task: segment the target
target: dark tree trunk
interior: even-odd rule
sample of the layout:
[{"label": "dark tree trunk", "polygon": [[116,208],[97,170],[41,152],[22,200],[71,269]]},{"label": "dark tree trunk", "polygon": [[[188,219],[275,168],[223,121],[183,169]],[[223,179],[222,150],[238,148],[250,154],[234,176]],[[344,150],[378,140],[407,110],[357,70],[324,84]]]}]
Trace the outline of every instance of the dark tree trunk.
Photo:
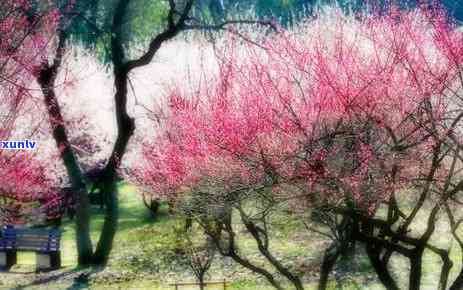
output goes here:
[{"label": "dark tree trunk", "polygon": [[236,262],[242,266],[252,271],[265,277],[266,279],[275,289],[280,290],[284,290],[284,288],[280,286],[280,284],[276,281],[274,277],[271,273],[264,269],[259,267],[252,264],[247,260],[244,259],[240,257],[237,254],[233,253],[229,254],[231,255],[227,255],[230,257]]},{"label": "dark tree trunk", "polygon": [[109,259],[109,255],[112,249],[115,236],[117,229],[118,219],[119,213],[117,192],[117,188],[115,183],[109,183],[104,186],[107,191],[105,195],[105,201],[106,209],[103,226],[93,258],[93,263],[97,265],[106,265]]},{"label": "dark tree trunk", "polygon": [[110,157],[103,171],[103,175],[98,186],[106,196],[106,213],[102,232],[94,256],[94,263],[104,265],[107,263],[117,229],[118,213],[118,205],[116,189],[116,172],[125,153],[129,141],[135,129],[135,122],[129,115],[127,111],[128,78],[131,70],[149,64],[156,53],[164,42],[176,36],[181,30],[193,4],[192,0],[188,0],[176,24],[173,17],[178,13],[174,5],[170,5],[170,9],[168,15],[168,27],[161,33],[154,37],[150,43],[148,51],[139,58],[131,61],[126,61],[122,37],[123,33],[123,26],[125,23],[130,1],[124,0],[119,0],[116,5],[111,30],[111,57],[114,68],[113,70],[115,79],[114,83],[116,91],[114,98],[118,133],[117,138]]},{"label": "dark tree trunk", "polygon": [[93,262],[100,265],[105,265],[108,261],[117,229],[118,217],[118,201],[116,189],[117,174],[116,172],[125,152],[129,140],[132,135],[135,128],[134,120],[128,116],[126,105],[127,104],[128,82],[128,75],[129,71],[123,62],[125,58],[121,37],[124,18],[126,14],[129,1],[120,0],[116,5],[112,26],[111,51],[112,60],[114,67],[114,83],[116,91],[114,96],[118,134],[110,157],[104,169],[101,177],[97,182],[97,186],[105,197],[106,212],[102,231],[95,252]]},{"label": "dark tree trunk", "polygon": [[[232,226],[232,215],[229,211],[226,216],[222,220],[223,225],[223,229],[227,234],[226,242],[223,244],[222,237],[222,233],[218,233],[215,231],[207,231],[207,227],[205,228],[207,233],[217,248],[221,255],[232,258],[235,262],[257,274],[262,275],[275,289],[280,290],[284,289],[271,273],[264,268],[254,264],[250,261],[245,258],[240,256],[237,252],[237,247],[235,241],[235,233]],[[225,243],[226,245],[224,249]]]},{"label": "dark tree trunk", "polygon": [[327,249],[325,251],[323,258],[322,264],[320,268],[320,276],[319,281],[318,290],[326,290],[328,285],[328,281],[329,275],[332,271],[336,262],[340,256],[341,252],[339,248],[336,244],[336,242],[332,242],[334,243]]},{"label": "dark tree trunk", "polygon": [[[101,178],[98,182],[98,186],[105,199],[106,212],[103,227],[100,238],[95,251],[94,260],[94,264],[104,265],[107,263],[113,244],[114,238],[117,230],[118,216],[117,179],[117,170],[126,150],[129,141],[134,132],[135,126],[134,120],[129,116],[126,110],[128,87],[128,72],[124,66],[117,66],[118,62],[115,62],[114,75],[115,73],[115,87],[116,89],[115,98],[118,135],[109,160],[104,170]],[[118,57],[117,54],[112,57]]]},{"label": "dark tree trunk", "polygon": [[424,250],[424,249],[417,248],[414,252],[410,258],[410,267],[409,286],[409,290],[418,290],[420,289],[422,273],[422,258]]},{"label": "dark tree trunk", "polygon": [[278,272],[289,280],[294,286],[298,290],[302,290],[304,289],[301,281],[299,277],[291,273],[288,268],[278,261],[272,254],[269,249],[269,243],[267,233],[264,229],[259,229],[256,224],[250,220],[246,217],[242,210],[240,210],[241,218],[247,229],[251,234],[254,238],[257,244],[260,253],[269,261],[271,265],[275,267]]},{"label": "dark tree trunk", "polygon": [[366,247],[366,251],[369,258],[371,264],[375,270],[379,279],[386,289],[391,290],[399,290],[399,289],[395,281],[391,275],[388,269],[387,264],[382,261],[380,257],[380,248],[378,249],[375,245],[367,244]]},{"label": "dark tree trunk", "polygon": [[448,279],[450,272],[450,271],[453,266],[453,262],[450,260],[448,252],[444,252],[440,254],[443,263],[441,271],[440,279],[439,284],[439,289],[441,290],[445,290],[447,289]]},{"label": "dark tree trunk", "polygon": [[92,256],[93,250],[90,235],[90,219],[88,195],[82,172],[78,164],[77,159],[70,145],[64,125],[64,120],[62,116],[59,104],[55,94],[54,87],[58,66],[56,61],[52,67],[45,63],[41,68],[38,79],[38,82],[41,87],[45,104],[47,108],[54,139],[58,148],[62,148],[60,154],[69,177],[74,191],[76,203],[76,237],[78,257],[78,264],[82,266],[90,265],[92,261]]},{"label": "dark tree trunk", "polygon": [[204,273],[202,276],[201,274],[198,278],[199,286],[200,290],[204,290],[205,289],[204,278]]},{"label": "dark tree trunk", "polygon": [[[376,243],[372,242],[365,242],[365,249],[371,264],[375,271],[379,279],[386,289],[391,290],[400,290],[397,284],[393,278],[388,268],[388,264],[390,256],[392,255],[392,251],[385,251],[382,258],[381,256],[381,252],[386,249],[380,245]],[[374,225],[365,220],[360,227],[355,228],[354,235],[355,239],[359,234],[358,230],[362,230],[364,234],[369,236],[374,234]],[[395,205],[392,201],[390,204]],[[393,220],[390,217],[389,220]]]},{"label": "dark tree trunk", "polygon": [[147,196],[144,194],[143,195],[143,202],[145,206],[149,211],[151,217],[154,219],[156,218],[160,206],[160,202],[149,197],[145,197]]}]

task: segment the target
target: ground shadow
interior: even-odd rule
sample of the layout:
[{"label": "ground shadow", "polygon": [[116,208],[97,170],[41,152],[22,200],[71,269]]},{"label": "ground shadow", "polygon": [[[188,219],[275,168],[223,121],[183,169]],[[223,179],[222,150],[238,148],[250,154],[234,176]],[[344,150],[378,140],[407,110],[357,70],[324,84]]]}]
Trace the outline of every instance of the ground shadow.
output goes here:
[{"label": "ground shadow", "polygon": [[[49,283],[72,275],[78,272],[80,270],[76,268],[67,271],[56,273],[58,274],[53,274],[53,272],[50,272],[46,274],[44,274],[44,276],[39,277],[31,282],[26,284],[17,286],[12,288],[14,290],[22,290],[27,288],[28,287],[37,286]],[[24,275],[26,273],[19,273]]]},{"label": "ground shadow", "polygon": [[[39,277],[31,282],[26,284],[17,286],[12,288],[14,290],[24,290],[30,287],[44,285],[55,282],[61,279],[66,278],[72,279],[72,284],[68,287],[64,289],[69,290],[89,289],[90,276],[99,272],[100,272],[104,269],[100,267],[96,268],[83,269],[76,267],[76,268],[54,274],[51,272],[44,274],[44,276]],[[19,274],[24,274],[23,272]]]}]

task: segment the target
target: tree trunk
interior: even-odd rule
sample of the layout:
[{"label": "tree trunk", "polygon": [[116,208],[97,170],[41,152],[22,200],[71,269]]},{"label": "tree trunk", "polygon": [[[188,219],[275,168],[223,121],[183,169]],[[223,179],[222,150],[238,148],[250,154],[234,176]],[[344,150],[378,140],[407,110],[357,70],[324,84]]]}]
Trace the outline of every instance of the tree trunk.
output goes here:
[{"label": "tree trunk", "polygon": [[124,67],[120,67],[116,65],[114,69],[115,79],[115,86],[116,90],[115,97],[116,112],[118,132],[117,138],[110,157],[107,164],[104,169],[101,179],[97,182],[101,192],[104,193],[105,198],[106,212],[103,227],[93,260],[95,264],[102,265],[106,265],[113,245],[113,241],[117,230],[118,216],[117,179],[117,170],[124,155],[126,148],[135,128],[134,120],[129,116],[126,110],[128,79],[128,72]]},{"label": "tree trunk", "polygon": [[88,195],[82,172],[78,164],[77,159],[70,145],[64,125],[64,120],[62,116],[59,104],[54,91],[54,84],[57,72],[57,67],[51,67],[45,63],[41,68],[37,79],[42,91],[44,97],[44,101],[47,108],[54,139],[56,143],[57,147],[61,149],[60,155],[65,167],[74,191],[76,203],[76,237],[78,257],[78,264],[82,266],[91,265],[93,249],[90,234],[90,219]]},{"label": "tree trunk", "polygon": [[113,243],[117,229],[119,213],[117,190],[117,187],[115,183],[109,183],[105,195],[105,202],[106,208],[103,226],[97,246],[93,258],[93,263],[97,265],[106,265],[109,259],[109,256],[113,246]]},{"label": "tree trunk", "polygon": [[76,216],[75,220],[76,228],[76,238],[78,257],[78,266],[88,266],[92,264],[92,259],[93,249],[92,242],[90,236],[90,217],[88,195],[86,190],[79,190],[78,195],[76,209]]},{"label": "tree trunk", "polygon": [[248,269],[265,277],[270,284],[276,289],[279,290],[283,290],[283,289],[278,282],[277,282],[272,274],[263,268],[261,268],[252,264],[248,261],[240,257],[235,253],[232,253],[228,255],[230,257],[236,262],[242,266]]},{"label": "tree trunk", "polygon": [[449,251],[445,250],[440,250],[438,253],[440,256],[443,264],[442,264],[440,277],[439,282],[439,290],[446,290],[447,288],[450,271],[453,266],[453,262],[451,260],[449,256]]},{"label": "tree trunk", "polygon": [[339,248],[336,244],[336,242],[332,242],[334,243],[327,249],[325,251],[321,267],[320,268],[320,277],[319,281],[318,290],[326,290],[327,288],[329,275],[333,269],[335,264],[341,253],[340,249]]},{"label": "tree trunk", "polygon": [[366,251],[369,258],[371,264],[375,270],[379,279],[386,289],[391,290],[399,290],[397,285],[390,273],[388,269],[386,264],[380,258],[380,250],[374,245],[366,244]]},{"label": "tree trunk", "polygon": [[254,238],[257,244],[258,248],[260,252],[270,263],[273,266],[277,269],[279,273],[285,277],[294,285],[297,290],[304,290],[302,283],[299,277],[291,273],[288,268],[287,268],[282,264],[273,256],[269,250],[268,239],[267,232],[264,233],[265,237],[262,239],[256,226],[253,222],[248,219],[240,208],[240,214],[241,218],[247,229],[251,234]]},{"label": "tree trunk", "polygon": [[302,283],[298,276],[293,275],[289,270],[285,267],[271,255],[269,251],[265,249],[265,250],[261,251],[263,254],[277,270],[291,282],[297,290],[304,290]]},{"label": "tree trunk", "polygon": [[198,278],[199,286],[200,290],[204,290],[205,288],[204,279],[204,275],[200,275]]},{"label": "tree trunk", "polygon": [[422,257],[424,250],[425,249],[416,249],[411,258],[410,257],[410,262],[411,266],[409,280],[409,290],[419,290],[421,285],[422,267]]},{"label": "tree trunk", "polygon": [[144,192],[142,195],[142,199],[145,206],[149,211],[151,218],[155,219],[157,216],[158,211],[160,206],[160,202],[151,198],[152,197],[146,197],[146,195]]}]

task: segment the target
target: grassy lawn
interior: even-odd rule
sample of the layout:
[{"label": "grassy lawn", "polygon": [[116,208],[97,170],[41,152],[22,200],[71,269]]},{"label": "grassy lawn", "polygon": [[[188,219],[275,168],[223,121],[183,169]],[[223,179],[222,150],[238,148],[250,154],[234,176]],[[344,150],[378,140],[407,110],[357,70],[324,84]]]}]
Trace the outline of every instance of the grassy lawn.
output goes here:
[{"label": "grassy lawn", "polygon": [[[175,289],[168,284],[175,282],[190,282],[195,280],[188,269],[178,258],[173,228],[180,222],[167,214],[167,208],[161,207],[159,216],[153,221],[132,186],[120,185],[120,216],[119,227],[109,265],[104,269],[83,270],[76,268],[76,253],[74,239],[74,225],[72,221],[65,220],[63,224],[62,259],[63,269],[54,272],[39,275],[34,273],[35,257],[34,253],[20,253],[18,263],[11,272],[0,274],[0,289],[152,289],[156,290]],[[288,265],[305,273],[306,289],[315,289],[322,250],[326,247],[326,242],[303,229],[298,223],[278,217],[272,241],[272,247],[276,256],[281,258]],[[261,278],[227,259],[217,256],[210,271],[210,280],[221,280],[225,278],[230,283],[227,289],[258,290],[273,289]],[[375,290],[384,289],[378,282],[366,258],[359,257],[355,269],[349,270],[340,278],[336,276],[342,283],[331,282],[332,289],[370,289]],[[241,250],[249,259],[264,263],[259,256],[253,240],[245,235],[240,235],[239,245]],[[92,237],[96,239],[103,222],[103,214],[95,207],[92,217]],[[426,266],[425,272],[430,273],[425,280],[436,281],[431,267]],[[440,262],[433,256],[429,258],[429,265]],[[194,287],[179,287],[186,290],[199,289]],[[212,286],[206,289],[223,289]]]}]

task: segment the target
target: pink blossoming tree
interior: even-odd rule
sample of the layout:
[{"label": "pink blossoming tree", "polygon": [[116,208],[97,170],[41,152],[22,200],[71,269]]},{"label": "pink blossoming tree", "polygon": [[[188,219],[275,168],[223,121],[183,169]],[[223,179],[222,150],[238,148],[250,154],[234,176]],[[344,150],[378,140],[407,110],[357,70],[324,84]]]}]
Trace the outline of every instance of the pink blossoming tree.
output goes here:
[{"label": "pink blossoming tree", "polygon": [[[18,136],[18,132],[33,136],[40,125],[32,123],[26,128],[20,126],[32,118],[29,112],[37,112],[42,110],[34,96],[31,84],[37,72],[35,68],[47,58],[47,51],[52,44],[49,36],[55,29],[58,19],[57,11],[53,9],[33,12],[33,7],[29,1],[3,1],[0,5],[0,109],[0,121],[1,125],[0,134],[0,140],[4,141]],[[53,204],[59,203],[60,197],[51,190],[57,186],[57,177],[50,173],[53,161],[37,158],[35,152],[18,152],[6,150],[0,150],[0,196],[2,200],[2,224],[25,222],[19,210],[23,204],[23,210],[27,212],[31,209],[24,205],[31,202],[39,202],[39,212],[44,211]]]},{"label": "pink blossoming tree", "polygon": [[[432,239],[439,211],[455,197],[462,185],[456,176],[460,165],[458,128],[461,117],[454,108],[458,106],[461,85],[462,35],[441,9],[420,8],[404,12],[391,7],[387,12],[357,15],[356,19],[336,14],[330,18],[322,15],[305,26],[298,35],[283,31],[270,37],[258,47],[232,38],[221,54],[218,73],[204,73],[204,77],[193,92],[174,89],[168,97],[168,105],[155,114],[160,121],[158,134],[147,141],[139,166],[134,172],[135,180],[152,191],[160,200],[178,200],[179,209],[199,222],[216,243],[221,253],[264,277],[279,290],[282,286],[271,272],[254,264],[241,255],[236,247],[237,233],[233,230],[232,213],[236,211],[246,229],[254,238],[262,256],[297,289],[303,289],[300,278],[271,254],[267,213],[285,201],[291,204],[294,213],[302,215],[316,211],[341,217],[342,223],[334,225],[333,244],[327,249],[321,268],[320,289],[325,289],[328,275],[340,255],[356,241],[364,244],[369,258],[382,283],[389,289],[399,289],[388,265],[393,254],[398,253],[410,260],[409,289],[419,289],[422,275],[422,258],[425,250],[430,250],[443,259],[439,287],[447,290],[450,264],[448,251],[433,244]],[[411,234],[410,229],[426,201],[432,204],[425,231]],[[415,201],[410,212],[402,202],[404,192],[411,192]],[[249,211],[250,201],[257,201],[258,213]],[[461,282],[457,278],[449,288],[457,290]]]}]

